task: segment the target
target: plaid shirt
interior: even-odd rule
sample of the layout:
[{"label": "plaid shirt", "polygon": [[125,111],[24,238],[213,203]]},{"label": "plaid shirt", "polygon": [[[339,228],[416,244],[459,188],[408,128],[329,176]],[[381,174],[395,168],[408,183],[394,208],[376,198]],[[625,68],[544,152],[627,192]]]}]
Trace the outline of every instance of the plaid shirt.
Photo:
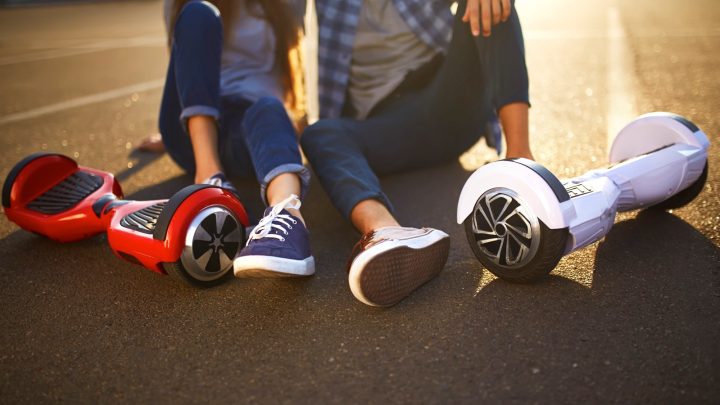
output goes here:
[{"label": "plaid shirt", "polygon": [[[320,118],[336,118],[340,116],[345,101],[355,36],[363,0],[316,0],[316,9],[319,29],[318,40],[319,101],[320,107]],[[444,52],[449,44],[452,34],[453,17],[449,6],[456,0],[392,0],[398,11],[413,32],[426,44],[437,51]]]}]

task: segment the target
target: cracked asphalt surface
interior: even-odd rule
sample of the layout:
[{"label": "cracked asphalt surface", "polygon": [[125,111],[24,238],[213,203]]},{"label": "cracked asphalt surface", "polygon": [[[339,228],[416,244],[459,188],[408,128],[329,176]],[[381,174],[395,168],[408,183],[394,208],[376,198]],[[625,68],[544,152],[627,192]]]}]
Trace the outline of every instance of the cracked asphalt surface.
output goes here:
[{"label": "cracked asphalt surface", "polygon": [[[196,290],[113,257],[103,236],[63,246],[25,232],[0,215],[0,403],[82,402],[421,403],[533,402],[720,403],[720,137],[720,80],[720,4],[713,0],[543,1],[517,0],[524,27],[531,80],[533,146],[537,160],[561,177],[571,177],[604,164],[607,154],[608,106],[616,102],[608,90],[608,42],[614,38],[608,27],[608,8],[617,8],[631,67],[626,73],[638,112],[673,111],[694,120],[711,138],[709,179],[701,195],[688,206],[669,212],[642,211],[621,214],[607,238],[564,258],[548,279],[535,285],[514,285],[497,279],[482,269],[466,244],[462,227],[454,223],[457,196],[470,173],[493,154],[482,144],[451,165],[385,177],[383,183],[405,225],[437,227],[451,233],[452,246],[447,266],[440,276],[392,309],[369,308],[354,299],[348,289],[344,264],[359,235],[336,213],[316,181],[304,206],[317,262],[316,276],[301,280],[235,280],[210,290]],[[71,100],[163,78],[167,60],[159,1],[126,1],[0,9],[0,119]],[[20,158],[42,149],[74,156],[81,164],[116,173],[129,199],[167,198],[192,180],[167,158],[132,152],[132,146],[155,130],[161,89],[150,84],[149,89],[0,124],[0,180]],[[235,178],[248,211],[257,218],[262,208],[255,182]]]}]

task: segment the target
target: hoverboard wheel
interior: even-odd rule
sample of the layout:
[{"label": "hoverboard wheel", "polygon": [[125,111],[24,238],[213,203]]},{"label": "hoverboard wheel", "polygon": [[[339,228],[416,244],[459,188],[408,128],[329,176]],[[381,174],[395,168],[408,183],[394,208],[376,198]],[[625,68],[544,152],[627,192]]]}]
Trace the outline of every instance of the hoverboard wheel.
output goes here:
[{"label": "hoverboard wheel", "polygon": [[528,205],[523,203],[523,199],[514,190],[503,188],[495,188],[484,192],[477,201],[471,214],[464,222],[467,239],[474,254],[487,269],[500,278],[511,282],[528,283],[540,280],[553,270],[564,253],[568,232],[567,228],[559,229],[549,229],[532,211]]},{"label": "hoverboard wheel", "polygon": [[222,283],[232,273],[233,261],[244,240],[245,229],[231,211],[221,206],[211,206],[200,211],[192,221],[186,233],[185,244],[179,260],[173,263],[164,263],[163,267],[168,275],[194,286],[209,287]]}]

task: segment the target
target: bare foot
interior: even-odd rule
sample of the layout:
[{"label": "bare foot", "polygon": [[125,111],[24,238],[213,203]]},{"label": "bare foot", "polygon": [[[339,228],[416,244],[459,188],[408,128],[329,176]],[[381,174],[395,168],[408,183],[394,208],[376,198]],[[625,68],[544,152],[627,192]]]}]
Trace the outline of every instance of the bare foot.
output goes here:
[{"label": "bare foot", "polygon": [[136,149],[142,151],[157,153],[164,153],[165,150],[161,135],[158,133],[149,136],[140,142]]}]

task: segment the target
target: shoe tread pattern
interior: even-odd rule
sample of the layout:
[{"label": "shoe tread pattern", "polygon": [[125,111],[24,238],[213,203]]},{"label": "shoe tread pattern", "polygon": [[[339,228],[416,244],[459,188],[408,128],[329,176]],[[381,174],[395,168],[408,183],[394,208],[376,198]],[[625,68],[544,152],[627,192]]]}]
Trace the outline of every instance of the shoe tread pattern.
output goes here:
[{"label": "shoe tread pattern", "polygon": [[359,277],[361,289],[363,294],[367,300],[376,305],[386,307],[396,304],[418,288],[438,275],[443,268],[448,258],[450,241],[447,237],[419,250],[401,246],[384,252],[372,259],[366,264]]}]

